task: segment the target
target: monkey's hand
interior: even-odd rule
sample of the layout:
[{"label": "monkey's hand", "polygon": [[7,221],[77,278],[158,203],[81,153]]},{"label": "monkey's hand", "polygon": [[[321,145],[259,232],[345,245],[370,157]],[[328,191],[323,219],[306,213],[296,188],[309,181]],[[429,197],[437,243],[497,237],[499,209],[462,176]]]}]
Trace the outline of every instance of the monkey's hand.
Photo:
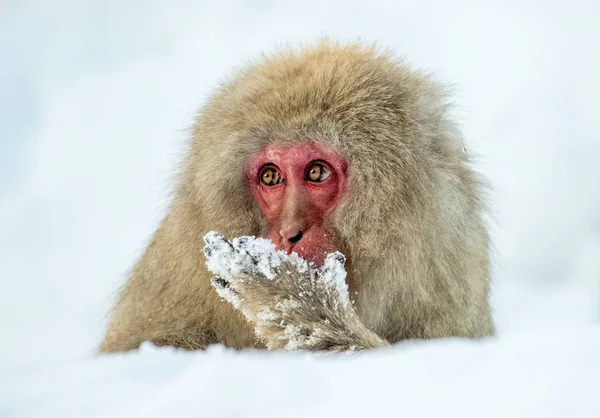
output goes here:
[{"label": "monkey's hand", "polygon": [[356,350],[390,346],[387,342],[365,327],[360,320],[350,300],[345,279],[344,256],[338,252],[328,255],[323,266],[317,269],[295,254],[289,255],[277,250],[272,242],[263,238],[241,237],[228,241],[220,234],[212,232],[205,236],[206,245],[204,249],[208,268],[219,276],[212,279],[212,283],[219,295],[243,313],[254,326],[256,334],[270,350],[286,349],[291,350],[339,351]]}]

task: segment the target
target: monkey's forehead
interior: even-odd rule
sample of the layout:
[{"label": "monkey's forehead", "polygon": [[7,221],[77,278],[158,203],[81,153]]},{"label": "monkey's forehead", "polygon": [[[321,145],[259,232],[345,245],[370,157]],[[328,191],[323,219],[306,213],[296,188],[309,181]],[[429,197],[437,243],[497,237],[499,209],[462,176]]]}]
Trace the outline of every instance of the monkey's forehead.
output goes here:
[{"label": "monkey's forehead", "polygon": [[335,149],[325,144],[320,143],[311,139],[300,140],[292,142],[280,142],[268,143],[261,148],[259,152],[253,155],[248,162],[250,166],[260,166],[269,162],[281,162],[290,165],[298,161],[306,161],[323,160],[335,166],[336,169],[341,169],[345,170],[347,167],[347,162],[337,153]]},{"label": "monkey's forehead", "polygon": [[293,123],[303,125],[314,123],[315,118],[330,120],[359,130],[361,126],[377,129],[375,122],[385,120],[387,125],[396,123],[408,126],[415,119],[412,114],[424,95],[434,94],[436,90],[432,82],[419,73],[410,69],[401,61],[372,47],[366,47],[355,44],[344,45],[328,43],[321,43],[313,47],[294,51],[284,51],[261,60],[236,74],[216,95],[210,106],[222,111],[220,116],[250,123],[254,121],[261,125]]},{"label": "monkey's forehead", "polygon": [[219,89],[205,107],[198,125],[204,134],[213,134],[213,141],[221,141],[230,136],[237,138],[253,136],[262,139],[263,143],[307,139],[328,143],[340,151],[350,148],[355,156],[369,147],[369,142],[400,155],[405,149],[423,145],[423,141],[438,135],[440,129],[453,125],[447,115],[448,104],[445,90],[428,76],[412,69],[401,60],[373,46],[322,42],[308,48],[282,51],[260,60],[240,71]]}]

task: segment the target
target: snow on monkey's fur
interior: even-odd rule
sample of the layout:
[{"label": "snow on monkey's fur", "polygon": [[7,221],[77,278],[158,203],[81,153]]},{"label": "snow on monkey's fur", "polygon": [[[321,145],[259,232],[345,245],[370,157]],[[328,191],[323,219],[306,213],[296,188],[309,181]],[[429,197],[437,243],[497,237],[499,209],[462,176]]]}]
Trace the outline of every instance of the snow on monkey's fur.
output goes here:
[{"label": "snow on monkey's fur", "polygon": [[[329,300],[333,300],[334,305],[346,310],[352,310],[346,279],[346,272],[344,267],[345,257],[339,252],[328,254],[322,267],[318,267],[302,258],[295,253],[288,254],[280,250],[276,250],[275,246],[269,239],[246,236],[235,238],[230,242],[217,232],[208,232],[204,238],[206,245],[203,250],[207,260],[206,264],[209,270],[218,276],[213,279],[213,285],[220,296],[242,312],[248,320],[256,322],[256,334],[261,337],[260,328],[280,318],[266,305],[256,315],[243,308],[244,297],[240,291],[245,277],[260,280],[276,280],[283,269],[289,274],[293,272],[309,277],[311,281],[324,285],[326,293],[322,304],[327,304]],[[286,324],[284,333],[289,340],[286,349],[291,350],[300,349],[304,338],[319,338],[319,329],[307,337],[297,325]],[[278,301],[275,306],[278,311],[284,312],[296,309],[301,305],[296,297],[303,297],[301,292],[297,295]]]},{"label": "snow on monkey's fur", "polygon": [[[235,238],[230,242],[217,232],[212,231],[206,234],[204,238],[207,245],[204,250],[207,259],[206,264],[209,270],[228,282],[238,276],[243,275],[258,275],[271,280],[275,279],[278,270],[284,261],[289,262],[298,272],[303,273],[311,272],[315,280],[319,280],[328,285],[333,291],[338,293],[340,302],[346,307],[350,306],[350,301],[344,265],[345,257],[339,252],[328,254],[322,267],[316,267],[293,252],[288,254],[280,250],[276,250],[273,242],[265,238],[246,236]],[[237,295],[227,292],[228,288],[222,288],[215,286],[222,297],[232,303],[237,299]]]}]

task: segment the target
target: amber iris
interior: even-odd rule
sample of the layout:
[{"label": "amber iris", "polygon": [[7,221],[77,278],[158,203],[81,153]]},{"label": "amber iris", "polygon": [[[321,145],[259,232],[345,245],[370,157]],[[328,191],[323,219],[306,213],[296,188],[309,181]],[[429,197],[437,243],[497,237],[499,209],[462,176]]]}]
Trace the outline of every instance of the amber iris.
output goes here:
[{"label": "amber iris", "polygon": [[331,170],[322,164],[316,163],[311,165],[308,169],[306,173],[306,180],[313,182],[322,182],[328,179],[331,174]]},{"label": "amber iris", "polygon": [[273,186],[279,184],[283,182],[283,177],[279,171],[272,167],[266,167],[261,171],[260,175],[260,179],[261,183],[267,186]]}]

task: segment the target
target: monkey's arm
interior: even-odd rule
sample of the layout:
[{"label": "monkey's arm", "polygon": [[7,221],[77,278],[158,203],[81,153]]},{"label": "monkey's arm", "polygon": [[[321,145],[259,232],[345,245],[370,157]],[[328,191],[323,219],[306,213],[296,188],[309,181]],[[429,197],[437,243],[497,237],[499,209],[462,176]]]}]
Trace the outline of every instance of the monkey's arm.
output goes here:
[{"label": "monkey's arm", "polygon": [[229,242],[217,234],[209,234],[205,239],[207,243],[205,250],[209,268],[220,276],[213,279],[213,285],[221,296],[242,312],[249,321],[254,324],[256,335],[264,342],[268,349],[309,350],[333,352],[388,347],[389,343],[365,327],[352,306],[345,282],[344,257],[339,253],[329,254],[322,268],[312,268],[303,260],[294,255],[290,256],[275,250],[271,243],[265,240],[243,237]]}]

